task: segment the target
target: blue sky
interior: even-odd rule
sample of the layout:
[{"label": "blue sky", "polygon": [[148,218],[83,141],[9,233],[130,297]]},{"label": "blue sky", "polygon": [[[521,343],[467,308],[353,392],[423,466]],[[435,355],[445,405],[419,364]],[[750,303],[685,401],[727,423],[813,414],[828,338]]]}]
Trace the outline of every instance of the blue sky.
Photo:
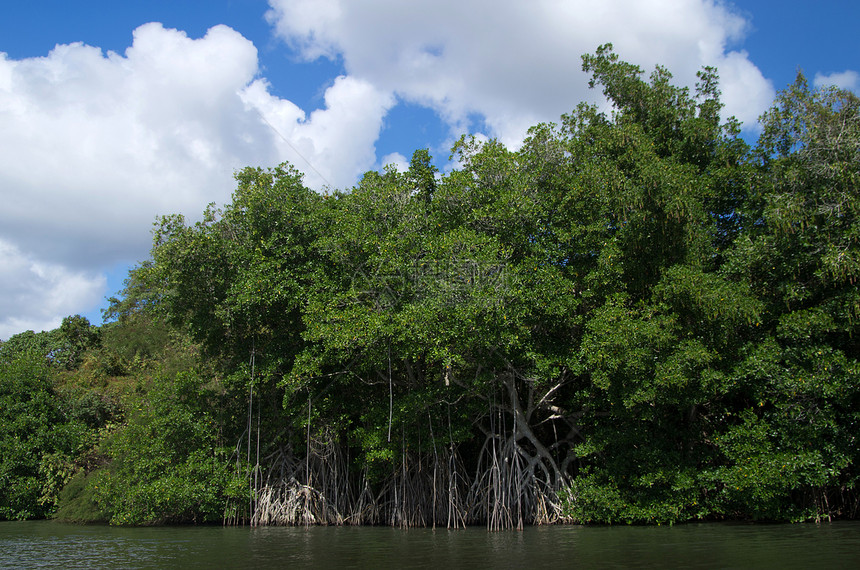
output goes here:
[{"label": "blue sky", "polygon": [[403,165],[416,148],[429,148],[443,170],[451,143],[464,131],[497,138],[515,148],[531,124],[554,120],[583,100],[599,102],[579,68],[579,56],[611,41],[622,58],[649,69],[658,63],[668,66],[679,83],[692,84],[701,65],[718,66],[727,112],[743,120],[747,139],[756,138],[756,118],[801,69],[812,80],[860,91],[860,3],[833,0],[803,1],[750,0],[726,3],[709,0],[391,0],[131,0],[127,2],[20,1],[4,7],[0,25],[0,327],[0,340],[21,331],[54,328],[66,314],[84,314],[97,324],[106,298],[119,290],[130,266],[148,257],[151,224],[160,214],[183,213],[193,221],[209,202],[226,203],[233,188],[232,172],[246,165],[272,166],[286,159],[306,173],[306,183],[313,188],[349,188],[363,172],[391,163]]}]

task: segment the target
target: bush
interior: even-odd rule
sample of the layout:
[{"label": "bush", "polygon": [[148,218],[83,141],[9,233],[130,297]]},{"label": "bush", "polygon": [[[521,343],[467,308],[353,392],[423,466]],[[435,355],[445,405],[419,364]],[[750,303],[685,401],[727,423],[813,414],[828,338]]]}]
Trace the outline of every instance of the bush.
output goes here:
[{"label": "bush", "polygon": [[103,449],[112,462],[87,483],[99,507],[109,514],[110,523],[130,525],[221,521],[228,500],[247,492],[234,473],[235,465],[230,462],[229,450],[222,447],[218,439],[219,430],[212,412],[217,406],[218,393],[203,386],[205,382],[194,373],[184,372],[172,377],[155,378],[149,391],[130,406],[128,423],[105,440]]},{"label": "bush", "polygon": [[0,519],[20,519],[41,518],[50,514],[56,506],[57,494],[74,471],[73,458],[90,443],[90,431],[83,423],[66,417],[62,400],[55,391],[52,372],[41,353],[27,352],[5,362],[0,361]]}]

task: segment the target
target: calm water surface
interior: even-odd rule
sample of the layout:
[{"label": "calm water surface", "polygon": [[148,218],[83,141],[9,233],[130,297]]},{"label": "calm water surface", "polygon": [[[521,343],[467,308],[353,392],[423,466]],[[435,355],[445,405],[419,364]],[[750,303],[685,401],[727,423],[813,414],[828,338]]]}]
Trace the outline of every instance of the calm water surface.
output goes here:
[{"label": "calm water surface", "polygon": [[703,524],[668,527],[587,527],[567,526],[530,528],[522,532],[489,533],[480,527],[456,531],[419,529],[405,530],[363,527],[259,528],[186,527],[122,528],[103,526],[79,526],[40,521],[36,522],[0,522],[0,568],[431,568],[445,570],[460,568],[783,568],[860,568],[860,523],[785,525]]}]

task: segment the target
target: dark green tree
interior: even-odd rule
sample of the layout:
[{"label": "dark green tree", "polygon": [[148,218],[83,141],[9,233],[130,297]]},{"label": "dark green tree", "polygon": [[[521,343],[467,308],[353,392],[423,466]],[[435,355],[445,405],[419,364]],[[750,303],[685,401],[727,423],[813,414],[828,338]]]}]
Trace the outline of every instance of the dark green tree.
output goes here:
[{"label": "dark green tree", "polygon": [[0,361],[0,520],[41,518],[51,514],[55,507],[58,492],[74,471],[74,459],[92,444],[92,435],[85,424],[67,417],[63,399],[56,393],[54,373],[39,352],[27,352],[9,361]]},{"label": "dark green tree", "polygon": [[857,319],[860,297],[857,286],[860,227],[860,101],[854,94],[832,88],[811,90],[802,74],[778,96],[774,107],[762,117],[763,130],[756,152],[759,171],[756,187],[749,200],[751,222],[729,257],[729,269],[749,284],[764,304],[762,330],[755,345],[749,348],[733,376],[740,388],[734,405],[747,408],[719,445],[735,462],[721,474],[728,487],[744,491],[734,504],[736,511],[751,510],[768,518],[803,518],[839,515],[856,510],[857,447],[855,431],[858,405],[858,362]]},{"label": "dark green tree", "polygon": [[[659,66],[650,74],[621,60],[608,45],[583,58],[583,66],[607,98],[611,111],[582,104],[557,124],[536,125],[519,151],[466,135],[452,149],[459,168],[440,176],[427,149],[414,152],[408,171],[368,172],[352,190],[321,195],[309,190],[292,167],[242,170],[232,202],[190,226],[179,216],[162,217],[156,229],[152,258],[134,271],[97,343],[75,319],[63,324],[71,355],[114,350],[142,394],[103,448],[112,461],[99,477],[102,502],[117,522],[212,520],[230,505],[228,519],[255,523],[380,523],[406,525],[485,523],[491,528],[561,520],[580,522],[670,522],[710,518],[804,519],[856,511],[857,330],[858,150],[857,98],[843,91],[811,91],[801,78],[764,118],[761,142],[753,151],[741,140],[735,120],[722,121],[717,71],[704,68],[694,89],[675,86],[669,71]],[[189,358],[157,374],[139,362],[161,359],[167,346]],[[205,477],[218,483],[210,490],[197,485]]]}]

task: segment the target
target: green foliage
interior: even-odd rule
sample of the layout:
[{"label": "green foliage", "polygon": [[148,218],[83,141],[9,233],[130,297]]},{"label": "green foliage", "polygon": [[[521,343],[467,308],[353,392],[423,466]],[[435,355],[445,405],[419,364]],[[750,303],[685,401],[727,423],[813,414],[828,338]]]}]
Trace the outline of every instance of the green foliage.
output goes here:
[{"label": "green foliage", "polygon": [[219,440],[215,410],[219,407],[217,394],[198,376],[191,372],[178,374],[172,378],[160,377],[155,379],[146,394],[131,403],[127,424],[113,432],[101,446],[111,462],[86,484],[101,512],[109,513],[111,524],[147,524],[222,521],[226,499],[242,497],[242,484],[236,478],[228,451]]},{"label": "green foliage", "polygon": [[570,486],[562,491],[561,496],[565,506],[564,516],[578,524],[598,523],[603,524],[671,524],[702,518],[710,514],[708,506],[700,503],[701,498],[695,471],[678,471],[642,473],[628,481],[629,475],[612,476],[604,472],[583,474],[573,480]]},{"label": "green foliage", "polygon": [[45,331],[38,333],[31,331],[27,331],[14,335],[0,345],[0,362],[11,362],[30,353],[39,354],[48,361],[49,355],[61,347],[61,342],[56,331]]},{"label": "green foliage", "polygon": [[73,459],[92,443],[90,432],[83,422],[68,417],[64,412],[62,399],[56,394],[54,374],[38,353],[28,353],[8,362],[0,362],[0,519],[23,519],[44,517],[54,509],[58,492],[74,471]]},{"label": "green foliage", "polygon": [[60,368],[71,370],[77,368],[85,351],[98,345],[100,341],[99,328],[92,326],[86,318],[79,315],[64,318],[61,325],[58,329],[36,333],[29,331],[12,336],[9,340],[0,344],[0,361],[10,361],[21,356],[32,353],[40,355],[48,362]]},{"label": "green foliage", "polygon": [[[844,425],[854,394],[856,292],[850,287],[851,211],[853,145],[828,155],[837,125],[852,133],[856,104],[849,96],[832,93],[822,98],[797,85],[767,120],[762,142],[755,154],[739,139],[736,122],[721,123],[717,70],[704,68],[694,94],[672,85],[670,72],[659,67],[648,77],[604,46],[582,62],[614,107],[610,116],[584,105],[555,125],[536,125],[519,152],[464,136],[452,149],[461,168],[439,177],[426,150],[414,153],[408,172],[368,173],[351,192],[318,197],[305,190],[290,169],[243,171],[233,205],[191,229],[169,217],[157,236],[152,273],[162,285],[160,303],[175,320],[190,323],[192,334],[230,360],[254,354],[263,378],[280,386],[295,435],[332,429],[347,436],[358,468],[384,475],[407,449],[421,449],[421,422],[448,426],[450,443],[469,444],[486,425],[485,400],[521,408],[543,438],[562,429],[576,437],[550,440],[559,464],[569,465],[568,510],[577,521],[671,522],[706,517],[800,518],[819,511],[810,506],[846,477],[853,462]],[[806,180],[829,192],[806,208],[781,206]],[[802,440],[831,460],[803,454]],[[758,488],[741,483],[753,474],[762,480]],[[460,413],[447,417],[450,401],[457,401]],[[822,219],[803,219],[810,210]]]},{"label": "green foliage", "polygon": [[561,517],[577,522],[670,523],[701,519],[803,520],[856,515],[860,368],[858,336],[860,102],[844,90],[811,90],[801,75],[763,118],[763,136],[754,150],[743,143],[735,120],[722,121],[717,71],[705,67],[694,90],[675,86],[668,70],[659,66],[650,74],[619,59],[608,44],[583,58],[583,67],[609,100],[611,112],[581,104],[557,124],[535,125],[519,150],[464,135],[451,150],[458,168],[440,175],[426,149],[415,151],[407,171],[368,172],[352,190],[320,195],[303,186],[300,174],[288,165],[239,171],[233,201],[190,226],[181,216],[165,216],[156,225],[152,257],[131,272],[121,299],[114,299],[99,329],[79,317],[68,317],[57,331],[18,334],[0,347],[10,417],[2,477],[6,518],[46,515],[59,493],[63,518],[131,524],[220,520],[227,504],[247,504],[252,434],[260,439],[260,475],[272,475],[316,446],[320,463],[341,456],[362,490],[382,497],[418,458],[463,452],[462,480],[482,481],[503,443],[547,488],[560,491]]},{"label": "green foliage", "polygon": [[95,479],[100,476],[98,472],[87,473],[82,470],[75,474],[67,483],[60,492],[58,498],[58,508],[52,517],[57,521],[72,523],[93,523],[108,522],[109,514],[103,511],[98,503]]},{"label": "green foliage", "polygon": [[[689,253],[681,258],[677,247],[648,250],[648,264],[670,251],[674,265],[658,271],[661,277],[645,289],[651,296],[615,294],[588,320],[582,354],[593,381],[589,405],[605,411],[606,423],[595,416],[578,451],[586,461],[584,474],[574,479],[567,495],[567,512],[575,521],[674,522],[703,517],[746,517],[762,520],[803,520],[843,514],[855,508],[857,346],[855,330],[857,295],[850,261],[857,247],[852,228],[856,225],[858,110],[856,96],[841,91],[810,91],[801,76],[764,118],[765,129],[756,153],[757,171],[745,196],[736,185],[726,198],[711,195],[707,169],[696,177],[704,210],[717,225],[704,236],[661,231],[662,238],[678,236]],[[665,89],[658,69],[650,87],[637,79],[640,71],[600,52],[584,60],[616,104],[615,126],[622,129],[631,116],[644,132],[657,132],[654,149],[665,148],[665,121],[650,122],[648,102],[659,100]],[[688,202],[668,218],[676,223],[697,209]],[[736,204],[737,209],[713,218],[713,204]],[[746,221],[727,234],[725,216]],[[632,204],[634,213],[649,203],[641,198]],[[752,171],[741,163],[734,168],[748,177]],[[720,179],[744,180],[723,172]],[[616,289],[636,293],[643,289],[629,287]],[[718,145],[711,156],[725,156]]]}]

